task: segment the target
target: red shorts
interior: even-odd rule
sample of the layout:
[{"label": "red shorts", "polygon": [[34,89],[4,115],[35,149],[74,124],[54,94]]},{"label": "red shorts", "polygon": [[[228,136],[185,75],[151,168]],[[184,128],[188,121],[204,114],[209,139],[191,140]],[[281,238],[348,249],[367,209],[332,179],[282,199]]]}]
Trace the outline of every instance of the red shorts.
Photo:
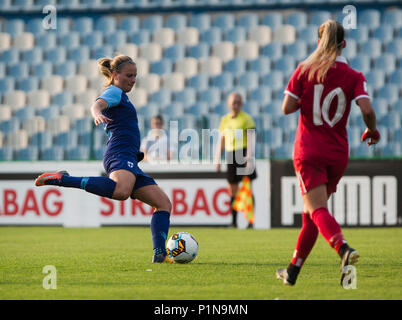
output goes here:
[{"label": "red shorts", "polygon": [[322,184],[326,184],[327,188],[328,196],[332,193],[336,192],[337,185],[344,174],[348,163],[344,163],[335,165],[322,164],[309,161],[306,160],[294,159],[293,162],[296,175],[299,181],[302,194],[303,195],[312,189]]}]

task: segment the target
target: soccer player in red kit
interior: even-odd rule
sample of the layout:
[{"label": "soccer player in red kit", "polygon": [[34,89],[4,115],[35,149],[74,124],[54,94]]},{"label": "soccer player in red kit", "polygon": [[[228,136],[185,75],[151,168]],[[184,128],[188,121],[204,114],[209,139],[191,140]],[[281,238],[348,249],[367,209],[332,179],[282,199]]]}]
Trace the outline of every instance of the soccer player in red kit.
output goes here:
[{"label": "soccer player in red kit", "polygon": [[336,21],[328,20],[319,27],[317,49],[297,67],[290,80],[286,89],[282,109],[285,114],[293,113],[300,109],[300,113],[294,146],[293,162],[296,175],[299,181],[304,203],[304,207],[302,215],[302,227],[291,262],[287,268],[278,270],[276,274],[278,279],[282,279],[285,285],[294,285],[301,268],[314,245],[319,232],[341,257],[341,286],[345,275],[344,266],[353,265],[358,261],[359,255],[357,251],[349,246],[344,238],[339,225],[328,210],[327,204],[329,196],[336,191],[337,184],[343,175],[348,164],[349,150],[346,126],[350,110],[352,100],[356,100],[357,105],[361,108],[362,116],[367,127],[362,136],[362,141],[367,140],[368,145],[375,144],[379,141],[380,135],[376,128],[376,116],[371,104],[364,75],[350,68],[345,58],[341,56],[342,49],[346,46],[343,26]]}]

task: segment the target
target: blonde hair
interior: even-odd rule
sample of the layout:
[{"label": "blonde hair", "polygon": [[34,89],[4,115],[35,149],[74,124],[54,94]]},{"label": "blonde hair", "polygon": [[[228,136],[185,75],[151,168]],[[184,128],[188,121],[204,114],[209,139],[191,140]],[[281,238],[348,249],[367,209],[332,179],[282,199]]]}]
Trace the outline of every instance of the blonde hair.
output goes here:
[{"label": "blonde hair", "polygon": [[113,84],[113,73],[115,70],[118,74],[119,73],[124,65],[128,63],[136,65],[135,64],[135,62],[128,56],[123,55],[119,55],[112,58],[114,59],[108,58],[102,58],[98,60],[98,63],[99,69],[101,73],[105,78],[105,87],[107,87]]},{"label": "blonde hair", "polygon": [[316,77],[316,79],[319,83],[323,82],[329,69],[333,64],[336,58],[341,52],[344,39],[344,29],[341,24],[333,20],[327,20],[318,28],[318,36],[319,42],[315,51],[301,63],[301,69],[299,77],[307,71],[308,71],[308,80],[311,81]]}]

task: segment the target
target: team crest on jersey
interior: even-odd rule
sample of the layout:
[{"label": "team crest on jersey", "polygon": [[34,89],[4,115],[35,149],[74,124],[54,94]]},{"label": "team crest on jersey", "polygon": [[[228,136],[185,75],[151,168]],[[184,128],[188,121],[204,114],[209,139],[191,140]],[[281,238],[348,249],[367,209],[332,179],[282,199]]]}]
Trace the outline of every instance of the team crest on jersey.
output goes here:
[{"label": "team crest on jersey", "polygon": [[134,164],[132,162],[128,161],[127,162],[128,167],[133,168]]}]

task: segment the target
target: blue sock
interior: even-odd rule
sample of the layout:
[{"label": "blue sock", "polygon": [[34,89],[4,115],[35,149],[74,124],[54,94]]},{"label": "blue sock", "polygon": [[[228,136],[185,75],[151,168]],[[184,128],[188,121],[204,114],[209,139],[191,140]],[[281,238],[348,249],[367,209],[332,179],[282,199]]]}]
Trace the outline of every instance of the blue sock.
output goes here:
[{"label": "blue sock", "polygon": [[170,213],[166,211],[154,211],[151,221],[151,229],[153,245],[154,255],[160,254],[161,253],[166,254],[166,246],[165,244],[169,230],[170,220]]},{"label": "blue sock", "polygon": [[59,185],[64,187],[68,187],[84,189],[88,192],[104,197],[112,198],[112,196],[116,186],[116,182],[109,178],[105,177],[75,177],[64,175],[61,179]]}]

